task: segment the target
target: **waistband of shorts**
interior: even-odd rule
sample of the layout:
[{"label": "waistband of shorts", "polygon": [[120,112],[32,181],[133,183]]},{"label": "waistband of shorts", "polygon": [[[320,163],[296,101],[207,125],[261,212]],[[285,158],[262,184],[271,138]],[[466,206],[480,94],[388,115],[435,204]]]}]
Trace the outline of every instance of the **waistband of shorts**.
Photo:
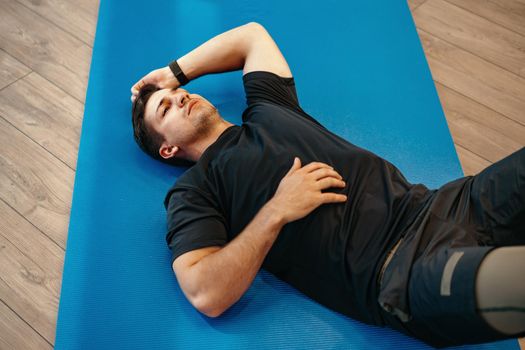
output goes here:
[{"label": "waistband of shorts", "polygon": [[425,210],[429,207],[433,198],[434,198],[437,191],[436,189],[429,190],[427,189],[423,196],[420,199],[419,205],[415,208],[404,224],[399,230],[401,234],[397,241],[393,245],[392,247],[386,255],[383,261],[379,272],[377,276],[377,280],[379,288],[381,287],[381,283],[384,272],[388,266],[392,258],[399,247],[403,240],[407,230],[411,227],[418,218],[423,215]]},{"label": "waistband of shorts", "polygon": [[382,265],[379,273],[377,277],[377,283],[380,290],[383,276],[385,271],[392,259],[392,258],[404,239],[404,237],[400,237],[398,240],[390,250],[387,254]]}]

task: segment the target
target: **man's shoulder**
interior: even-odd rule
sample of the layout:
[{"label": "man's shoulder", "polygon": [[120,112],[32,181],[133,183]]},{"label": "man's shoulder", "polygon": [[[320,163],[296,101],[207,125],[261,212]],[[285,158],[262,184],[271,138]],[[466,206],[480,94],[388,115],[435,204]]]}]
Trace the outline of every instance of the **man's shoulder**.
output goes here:
[{"label": "man's shoulder", "polygon": [[243,111],[242,118],[243,123],[250,122],[264,125],[270,123],[272,126],[274,121],[280,118],[288,118],[292,116],[304,117],[305,113],[302,109],[272,101],[258,101],[251,104]]},{"label": "man's shoulder", "polygon": [[165,196],[164,205],[167,209],[170,199],[175,194],[183,195],[182,194],[189,191],[194,191],[198,192],[203,190],[204,180],[205,176],[203,168],[196,164],[191,167],[179,176],[176,181],[171,187],[168,191]]},{"label": "man's shoulder", "polygon": [[167,209],[171,197],[175,195],[182,196],[186,193],[191,192],[199,194],[203,196],[210,197],[217,192],[216,185],[221,182],[221,178],[224,172],[222,170],[229,164],[228,160],[235,154],[235,148],[230,147],[220,148],[211,152],[206,152],[195,164],[180,175],[168,191],[164,200],[164,204]]},{"label": "man's shoulder", "polygon": [[264,80],[277,81],[284,84],[289,85],[295,85],[295,78],[292,76],[288,77],[284,77],[277,74],[273,72],[260,70],[251,71],[243,75],[242,79],[244,84],[252,80]]},{"label": "man's shoulder", "polygon": [[326,129],[322,124],[301,108],[297,106],[291,106],[284,104],[280,104],[269,101],[257,101],[246,108],[243,113],[242,117],[243,123],[255,124],[259,127],[275,128],[276,126],[275,122],[278,121],[279,128],[284,129],[293,127],[298,122],[303,122],[306,120],[313,123],[319,127]]}]

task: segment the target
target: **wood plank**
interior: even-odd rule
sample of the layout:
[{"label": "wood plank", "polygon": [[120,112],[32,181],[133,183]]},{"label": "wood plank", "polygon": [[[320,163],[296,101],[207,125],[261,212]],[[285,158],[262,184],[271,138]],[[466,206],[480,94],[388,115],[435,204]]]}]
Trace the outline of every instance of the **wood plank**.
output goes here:
[{"label": "wood plank", "polygon": [[38,1],[30,0],[17,0],[21,3],[35,12],[47,19],[85,43],[92,48],[95,34],[99,1],[87,0],[77,0],[73,2],[65,0],[42,0]]},{"label": "wood plank", "polygon": [[468,98],[441,84],[437,83],[436,86],[447,120],[454,142],[471,151],[492,162],[496,162],[511,153],[525,146],[525,127],[482,105]]},{"label": "wood plank", "polygon": [[525,79],[480,58],[440,39],[420,29],[417,29],[434,80],[508,117],[525,126],[525,93]]},{"label": "wood plank", "polygon": [[28,138],[2,118],[0,118],[0,174],[0,197],[7,203],[48,236],[61,247],[65,247],[74,178],[74,171]]},{"label": "wood plank", "polygon": [[408,5],[411,11],[413,11],[419,6],[425,2],[427,0],[407,0]]},{"label": "wood plank", "polygon": [[0,46],[11,55],[80,101],[84,101],[88,77],[91,53],[91,48],[71,35],[14,0],[0,1]]},{"label": "wood plank", "polygon": [[455,144],[456,151],[462,167],[464,175],[467,176],[474,175],[478,173],[482,170],[492,164],[485,159],[484,159],[461,146],[457,144]]},{"label": "wood plank", "polygon": [[2,302],[0,300],[0,349],[52,349],[52,346],[48,343],[37,333],[32,329],[17,315]]},{"label": "wood plank", "polygon": [[74,169],[76,165],[83,111],[83,105],[78,101],[42,77],[37,73],[33,72],[24,78],[11,85],[0,92],[0,115],[29,137]]},{"label": "wood plank", "polygon": [[523,35],[525,35],[525,2],[518,0],[447,0],[446,1],[477,15],[487,19],[500,25]]},{"label": "wood plank", "polygon": [[[28,221],[6,204],[4,201],[0,200],[0,234],[24,254],[34,262],[49,275],[56,277],[62,276],[63,263],[65,254],[64,250],[40,231]],[[52,291],[60,291],[60,280],[58,285],[53,285]]]},{"label": "wood plank", "polygon": [[525,37],[494,23],[460,8],[443,0],[435,0],[426,2],[415,10],[413,15],[417,27],[450,43],[458,46],[520,76],[525,77]]},{"label": "wood plank", "polygon": [[6,52],[0,49],[0,90],[22,77],[32,71],[26,66],[11,56]]},{"label": "wood plank", "polygon": [[0,201],[0,217],[2,221],[0,225],[0,244],[3,248],[0,255],[0,266],[2,266],[2,277],[0,281],[0,293],[4,302],[50,343],[54,343],[57,314],[61,283],[64,255],[64,251],[2,201]]}]

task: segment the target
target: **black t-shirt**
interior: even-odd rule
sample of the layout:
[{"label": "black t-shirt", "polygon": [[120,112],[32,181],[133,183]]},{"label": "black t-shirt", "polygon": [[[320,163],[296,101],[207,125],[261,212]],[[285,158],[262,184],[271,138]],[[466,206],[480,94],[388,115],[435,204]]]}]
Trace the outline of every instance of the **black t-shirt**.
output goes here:
[{"label": "black t-shirt", "polygon": [[422,184],[411,185],[395,166],[371,152],[350,143],[326,129],[300,107],[295,88],[294,78],[283,78],[269,72],[257,71],[242,76],[248,105],[242,116],[242,125],[229,127],[203,154],[197,163],[183,174],[169,191],[165,200],[168,223],[167,243],[173,254],[173,260],[185,252],[209,246],[224,246],[243,230],[261,208],[274,194],[281,180],[290,168],[296,155],[300,158],[303,166],[314,161],[327,163],[340,173],[347,184],[346,188],[330,191],[347,194],[348,202],[322,205],[304,218],[285,225],[265,259],[262,267],[325,306],[366,323],[383,324],[379,311],[377,277],[387,251],[392,247],[428,197],[429,190]]}]

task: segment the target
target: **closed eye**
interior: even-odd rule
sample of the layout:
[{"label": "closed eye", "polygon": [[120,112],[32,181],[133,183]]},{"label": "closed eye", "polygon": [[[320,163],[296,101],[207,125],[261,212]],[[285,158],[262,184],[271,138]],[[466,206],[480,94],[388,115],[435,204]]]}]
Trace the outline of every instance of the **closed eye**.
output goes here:
[{"label": "closed eye", "polygon": [[164,110],[162,116],[164,117],[169,109],[170,109],[171,104],[168,104],[166,108]]}]

